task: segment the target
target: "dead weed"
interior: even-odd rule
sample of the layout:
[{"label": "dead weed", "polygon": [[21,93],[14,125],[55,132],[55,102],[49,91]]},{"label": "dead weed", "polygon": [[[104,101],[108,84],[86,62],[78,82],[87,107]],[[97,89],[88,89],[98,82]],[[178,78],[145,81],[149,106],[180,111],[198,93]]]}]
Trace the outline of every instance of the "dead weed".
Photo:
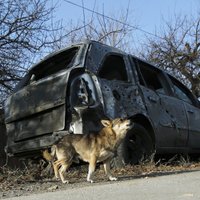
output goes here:
[{"label": "dead weed", "polygon": [[[56,189],[59,184],[59,188],[62,184],[59,181],[53,179],[53,172],[50,170],[52,165],[48,165],[41,163],[32,163],[28,165],[25,165],[24,169],[17,169],[13,170],[5,166],[0,168],[0,194],[6,194],[12,190],[29,190],[25,187],[31,186],[33,191],[39,188],[39,186],[41,190],[47,190],[48,192],[48,187],[54,186],[56,181]],[[112,169],[114,175],[118,176],[121,180],[129,178],[129,179],[133,178],[153,176],[156,176],[168,173],[175,173],[194,170],[200,170],[200,162],[196,162],[191,161],[189,157],[179,156],[181,155],[177,155],[169,159],[163,160],[164,159],[153,160],[153,159],[149,162],[144,162],[137,165],[126,165],[125,167],[116,169]],[[85,183],[87,174],[88,165],[81,165],[79,166],[73,166],[70,170],[66,172],[66,175],[72,183]],[[98,165],[95,175],[95,179],[98,182],[107,181],[102,165]],[[34,188],[34,183],[37,183],[37,188]],[[41,186],[39,185],[43,185],[43,189]]]}]

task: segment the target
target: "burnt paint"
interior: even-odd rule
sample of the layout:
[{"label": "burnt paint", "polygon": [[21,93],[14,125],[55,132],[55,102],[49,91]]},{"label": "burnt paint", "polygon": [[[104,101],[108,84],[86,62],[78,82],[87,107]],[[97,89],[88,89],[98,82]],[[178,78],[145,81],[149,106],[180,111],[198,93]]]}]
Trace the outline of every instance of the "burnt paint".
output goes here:
[{"label": "burnt paint", "polygon": [[[111,53],[124,55],[126,57],[127,55],[119,50],[96,42],[88,42],[83,51],[78,54],[79,59],[72,68],[77,70],[73,75],[73,79],[69,78],[70,74],[70,70],[57,77],[52,76],[47,79],[40,81],[34,85],[26,87],[13,94],[8,100],[6,106],[6,117],[8,140],[8,153],[24,153],[42,149],[50,146],[62,136],[71,133],[86,133],[90,131],[97,131],[101,128],[100,121],[103,117],[113,119],[117,117],[125,118],[140,115],[145,116],[151,122],[156,138],[157,144],[169,147],[169,142],[172,147],[182,146],[186,147],[191,136],[190,144],[199,147],[196,141],[200,139],[197,134],[200,132],[199,121],[199,109],[186,105],[180,109],[180,112],[173,111],[174,105],[164,98],[155,93],[151,90],[145,89],[135,83],[133,72],[129,67],[129,63],[125,60],[128,77],[128,81],[108,80],[98,77],[98,73],[105,55]],[[188,125],[192,134],[188,137]],[[68,83],[71,90],[68,91]],[[85,69],[83,71],[83,65],[85,65]],[[185,105],[182,101],[180,105]]]}]

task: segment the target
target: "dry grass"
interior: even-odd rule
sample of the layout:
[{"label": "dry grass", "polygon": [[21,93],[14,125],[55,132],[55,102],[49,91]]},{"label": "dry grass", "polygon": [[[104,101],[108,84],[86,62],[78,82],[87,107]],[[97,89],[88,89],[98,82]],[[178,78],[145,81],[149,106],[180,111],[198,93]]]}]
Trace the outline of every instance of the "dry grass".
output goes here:
[{"label": "dry grass", "polygon": [[[49,175],[49,170],[44,169],[44,164],[32,164],[27,166],[22,170],[18,169],[12,170],[5,166],[0,168],[0,197],[10,197],[10,191],[15,191],[12,196],[16,196],[23,195],[30,191],[35,192],[42,192],[57,189],[63,188],[61,182],[53,179],[53,175],[51,172]],[[188,157],[179,156],[175,156],[170,159],[164,160],[166,161],[161,160],[153,161],[132,166],[128,165],[123,168],[119,169],[113,169],[113,174],[119,178],[119,180],[125,180],[135,178],[157,176],[167,174],[185,172],[185,171],[200,170],[200,162],[195,161],[191,161]],[[77,184],[85,184],[87,173],[87,165],[82,165],[80,166],[72,167],[66,174],[72,184],[73,183],[75,187]],[[102,165],[99,165],[95,173],[95,180],[98,182],[102,182],[108,181],[104,174],[104,171]]]}]

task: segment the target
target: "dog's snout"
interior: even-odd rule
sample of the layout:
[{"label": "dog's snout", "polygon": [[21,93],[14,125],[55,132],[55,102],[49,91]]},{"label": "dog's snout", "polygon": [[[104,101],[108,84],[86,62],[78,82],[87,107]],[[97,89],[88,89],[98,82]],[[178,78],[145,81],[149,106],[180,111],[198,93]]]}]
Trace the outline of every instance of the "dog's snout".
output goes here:
[{"label": "dog's snout", "polygon": [[129,129],[133,127],[133,124],[131,120],[127,120],[127,128]]},{"label": "dog's snout", "polygon": [[131,120],[126,120],[127,125],[131,124]]}]

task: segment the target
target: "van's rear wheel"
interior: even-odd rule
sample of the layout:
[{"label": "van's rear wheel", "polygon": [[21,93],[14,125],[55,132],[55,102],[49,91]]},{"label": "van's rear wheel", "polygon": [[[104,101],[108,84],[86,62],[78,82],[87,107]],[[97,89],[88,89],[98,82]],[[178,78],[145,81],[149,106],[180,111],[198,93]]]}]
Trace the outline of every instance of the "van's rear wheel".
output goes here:
[{"label": "van's rear wheel", "polygon": [[145,128],[139,124],[135,123],[132,129],[128,132],[126,137],[121,145],[119,146],[118,151],[118,155],[115,159],[114,162],[114,166],[117,167],[122,167],[122,166],[127,164],[131,164],[131,165],[140,163],[151,159],[154,151],[154,145],[151,137]]}]

